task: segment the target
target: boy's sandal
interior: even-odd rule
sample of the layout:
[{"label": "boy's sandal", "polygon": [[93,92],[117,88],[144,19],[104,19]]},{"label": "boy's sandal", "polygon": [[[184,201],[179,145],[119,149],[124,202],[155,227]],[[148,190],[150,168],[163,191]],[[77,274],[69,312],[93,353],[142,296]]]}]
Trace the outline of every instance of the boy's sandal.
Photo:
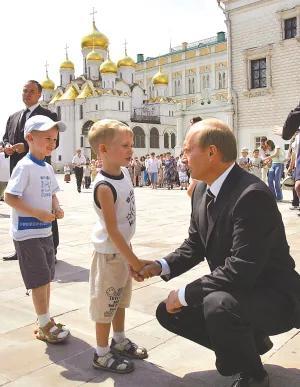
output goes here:
[{"label": "boy's sandal", "polygon": [[144,359],[148,357],[148,355],[147,351],[144,347],[140,347],[127,338],[125,338],[122,342],[118,343],[116,343],[114,339],[112,339],[111,344],[111,351],[120,355],[128,357],[134,359]]},{"label": "boy's sandal", "polygon": [[59,343],[65,340],[69,335],[70,334],[69,330],[64,330],[54,323],[54,321],[50,321],[45,327],[39,327],[38,331],[36,334],[36,338],[43,341],[54,344]]},{"label": "boy's sandal", "polygon": [[[68,332],[68,329],[67,328],[63,328],[67,325],[60,323],[55,323],[54,318],[50,318],[51,321],[54,322],[54,323],[56,326],[64,331],[67,330]],[[38,319],[37,321],[36,319],[36,324],[34,330],[34,334],[36,335],[38,333],[39,329]]]},{"label": "boy's sandal", "polygon": [[106,354],[107,355],[102,356],[98,356],[97,353],[94,353],[93,366],[95,368],[103,370],[121,374],[129,373],[133,371],[134,369],[134,363],[129,360],[121,357],[111,351]]}]

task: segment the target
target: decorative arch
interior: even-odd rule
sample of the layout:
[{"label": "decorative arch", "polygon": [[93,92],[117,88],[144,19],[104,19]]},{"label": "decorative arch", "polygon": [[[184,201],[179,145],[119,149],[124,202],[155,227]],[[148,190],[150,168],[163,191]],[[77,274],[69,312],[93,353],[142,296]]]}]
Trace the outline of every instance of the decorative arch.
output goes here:
[{"label": "decorative arch", "polygon": [[134,148],[145,148],[145,135],[144,131],[141,127],[137,126],[133,128],[134,138]]},{"label": "decorative arch", "polygon": [[83,124],[82,129],[82,135],[87,136],[88,134],[88,132],[91,127],[94,123],[92,120],[89,120]]},{"label": "decorative arch", "polygon": [[171,148],[174,149],[176,145],[176,137],[175,133],[171,133]]},{"label": "decorative arch", "polygon": [[150,131],[150,148],[159,148],[159,133],[157,128],[153,127]]},{"label": "decorative arch", "polygon": [[164,148],[169,149],[169,133],[165,132],[164,135]]}]

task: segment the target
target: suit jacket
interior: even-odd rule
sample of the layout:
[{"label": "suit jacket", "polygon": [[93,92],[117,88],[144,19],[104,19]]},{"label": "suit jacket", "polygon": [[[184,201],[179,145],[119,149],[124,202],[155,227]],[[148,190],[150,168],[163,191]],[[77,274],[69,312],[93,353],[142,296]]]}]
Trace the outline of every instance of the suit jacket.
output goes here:
[{"label": "suit jacket", "polygon": [[237,292],[249,293],[255,287],[273,287],[286,294],[293,303],[295,327],[300,327],[300,276],[294,269],[296,264],[290,255],[283,222],[274,197],[266,185],[259,179],[235,165],[228,175],[223,184],[212,209],[212,220],[208,226],[208,231],[204,228],[206,212],[205,200],[206,190],[206,184],[199,182],[195,188],[192,198],[192,211],[188,237],[179,248],[165,258],[170,267],[170,274],[165,280],[178,276],[190,269],[206,258],[210,267],[211,273],[202,277],[187,285],[185,291],[185,298],[188,305],[197,306],[202,304],[204,297],[214,291]]},{"label": "suit jacket", "polygon": [[[20,154],[15,152],[10,156],[10,173],[18,162],[20,160],[27,154],[29,149],[26,141],[24,138],[24,130],[20,128],[20,123],[22,115],[24,109],[15,113],[10,116],[7,122],[6,129],[3,139],[4,146],[9,143],[9,144],[14,145],[15,143],[15,138],[17,137],[21,140],[17,142],[22,142],[25,146],[25,152]],[[47,116],[53,120],[58,122],[57,114],[49,110],[42,107],[42,106],[38,105],[32,112],[29,117],[36,115],[43,115]]]},{"label": "suit jacket", "polygon": [[[282,135],[283,139],[288,140],[293,136],[300,126],[300,102],[299,104],[295,109],[290,112],[284,124],[283,129]],[[299,143],[298,156],[296,161],[296,165],[295,180],[300,180],[300,141]]]}]

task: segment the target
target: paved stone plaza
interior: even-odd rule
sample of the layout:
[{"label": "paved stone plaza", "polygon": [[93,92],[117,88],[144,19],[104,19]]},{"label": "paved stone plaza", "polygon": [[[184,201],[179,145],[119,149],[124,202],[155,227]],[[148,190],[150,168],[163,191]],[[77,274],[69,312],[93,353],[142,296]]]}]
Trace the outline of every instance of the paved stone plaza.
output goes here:
[{"label": "paved stone plaza", "polygon": [[[80,195],[76,192],[74,178],[70,184],[65,184],[58,176],[63,190],[58,196],[65,211],[65,218],[59,221],[60,239],[56,277],[53,287],[51,306],[51,312],[57,319],[70,327],[72,335],[67,343],[60,345],[48,345],[34,338],[33,331],[35,317],[30,296],[26,296],[17,262],[0,262],[0,308],[1,312],[0,335],[0,385],[31,387],[81,386],[88,383],[102,386],[155,387],[226,387],[231,385],[233,379],[221,377],[215,370],[214,354],[210,351],[164,330],[155,320],[155,310],[158,302],[165,298],[171,289],[175,289],[207,272],[207,265],[203,263],[188,273],[167,283],[158,278],[154,278],[143,283],[135,283],[131,307],[127,313],[127,331],[130,338],[147,347],[149,351],[149,358],[145,361],[136,362],[136,371],[128,375],[118,375],[94,370],[91,365],[94,342],[94,327],[88,316],[88,280],[91,252],[90,233],[95,220],[95,215],[92,206],[91,190],[84,190]],[[137,217],[137,230],[133,243],[134,249],[139,257],[147,259],[160,258],[173,249],[186,237],[190,211],[190,203],[185,191],[151,190],[147,188],[137,188],[136,193]],[[296,329],[287,333],[272,338],[275,347],[263,358],[271,378],[271,387],[300,387],[300,334]],[[299,270],[300,266],[300,218],[296,216],[295,212],[288,209],[290,205],[287,201],[279,204],[284,219],[288,239]],[[1,256],[12,251],[12,243],[8,235],[10,209],[1,201],[0,210]],[[291,193],[286,191],[284,199],[290,199]]]}]

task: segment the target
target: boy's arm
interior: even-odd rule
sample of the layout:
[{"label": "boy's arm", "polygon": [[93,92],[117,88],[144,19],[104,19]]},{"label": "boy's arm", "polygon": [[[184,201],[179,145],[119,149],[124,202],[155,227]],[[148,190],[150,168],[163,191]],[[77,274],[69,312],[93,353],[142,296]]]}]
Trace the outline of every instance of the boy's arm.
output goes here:
[{"label": "boy's arm", "polygon": [[54,195],[53,193],[52,198],[52,211],[57,219],[62,219],[64,216],[64,212],[62,208],[60,207],[58,199],[55,193]]},{"label": "boy's arm", "polygon": [[43,222],[51,222],[55,219],[55,215],[50,212],[43,210],[35,208],[34,208],[26,203],[23,199],[18,196],[9,193],[5,193],[5,197],[4,198],[6,203],[10,206],[17,210],[17,211],[36,218]]},{"label": "boy's arm", "polygon": [[114,204],[114,199],[113,194],[111,188],[105,185],[99,185],[97,189],[96,194],[97,199],[100,204],[103,213],[104,219],[109,237],[115,245],[119,251],[126,259],[134,271],[138,271],[141,270],[143,266],[126,242],[124,238],[118,229],[115,211]]}]

